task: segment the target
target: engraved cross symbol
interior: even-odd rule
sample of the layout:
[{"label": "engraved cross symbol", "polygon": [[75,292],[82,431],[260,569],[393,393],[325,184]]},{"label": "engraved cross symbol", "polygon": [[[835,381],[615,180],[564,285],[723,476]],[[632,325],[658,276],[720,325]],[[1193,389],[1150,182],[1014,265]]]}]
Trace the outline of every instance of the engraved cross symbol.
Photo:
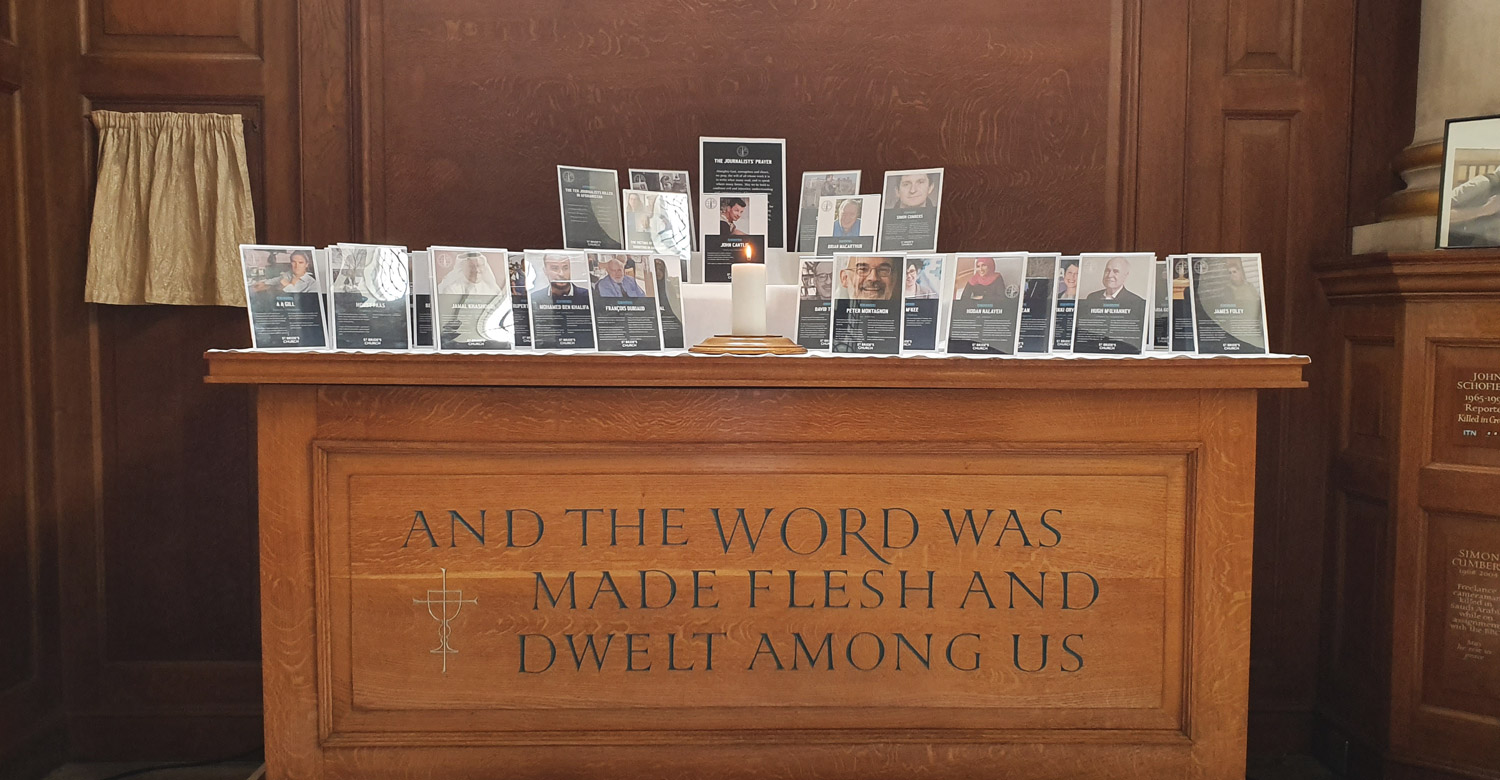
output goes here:
[{"label": "engraved cross symbol", "polygon": [[442,672],[446,675],[448,655],[458,653],[450,644],[452,629],[451,623],[458,615],[463,604],[477,604],[477,598],[463,599],[463,590],[449,590],[447,586],[446,568],[440,568],[442,575],[441,589],[427,589],[425,598],[413,598],[413,604],[426,606],[429,615],[440,624],[439,635],[440,645],[428,652],[442,656]]}]

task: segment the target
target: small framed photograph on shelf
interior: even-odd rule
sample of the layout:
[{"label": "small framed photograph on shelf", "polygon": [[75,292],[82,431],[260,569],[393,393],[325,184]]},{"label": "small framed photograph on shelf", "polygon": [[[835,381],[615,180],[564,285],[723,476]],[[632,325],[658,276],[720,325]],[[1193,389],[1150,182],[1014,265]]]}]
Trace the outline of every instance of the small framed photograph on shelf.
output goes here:
[{"label": "small framed photograph on shelf", "polygon": [[1439,191],[1441,195],[1437,244],[1441,248],[1500,247],[1500,115],[1449,120],[1446,125],[1444,160]]}]

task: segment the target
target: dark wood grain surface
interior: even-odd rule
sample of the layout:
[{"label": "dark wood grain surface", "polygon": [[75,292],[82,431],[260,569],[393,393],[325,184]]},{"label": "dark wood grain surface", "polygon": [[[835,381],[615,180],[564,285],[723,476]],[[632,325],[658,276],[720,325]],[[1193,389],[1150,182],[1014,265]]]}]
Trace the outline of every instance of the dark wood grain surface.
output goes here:
[{"label": "dark wood grain surface", "polygon": [[1298,356],[1269,356],[1261,358],[1021,359],[903,358],[898,359],[654,356],[539,354],[460,355],[431,353],[389,354],[214,351],[205,354],[210,366],[207,382],[261,384],[354,384],[563,387],[682,387],[1005,388],[1037,390],[1079,388],[1304,388],[1301,373],[1309,359]]}]

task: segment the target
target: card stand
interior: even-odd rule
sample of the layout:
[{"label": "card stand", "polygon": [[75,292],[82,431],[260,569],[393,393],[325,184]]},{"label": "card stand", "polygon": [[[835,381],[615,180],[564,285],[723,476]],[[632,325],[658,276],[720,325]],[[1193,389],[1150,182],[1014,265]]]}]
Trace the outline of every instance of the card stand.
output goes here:
[{"label": "card stand", "polygon": [[746,336],[718,335],[709,338],[690,349],[690,353],[706,355],[799,355],[809,352],[806,348],[783,336]]}]

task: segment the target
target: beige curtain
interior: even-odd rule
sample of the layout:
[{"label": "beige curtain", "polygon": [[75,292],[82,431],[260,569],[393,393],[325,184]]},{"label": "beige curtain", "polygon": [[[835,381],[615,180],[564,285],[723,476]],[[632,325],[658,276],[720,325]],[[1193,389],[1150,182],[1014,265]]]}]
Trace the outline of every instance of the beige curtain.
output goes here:
[{"label": "beige curtain", "polygon": [[236,115],[173,113],[126,113],[95,111],[91,117],[99,132],[99,162],[85,294],[85,301],[110,304],[246,305],[238,246],[243,243],[255,243],[255,229],[241,116]]}]

